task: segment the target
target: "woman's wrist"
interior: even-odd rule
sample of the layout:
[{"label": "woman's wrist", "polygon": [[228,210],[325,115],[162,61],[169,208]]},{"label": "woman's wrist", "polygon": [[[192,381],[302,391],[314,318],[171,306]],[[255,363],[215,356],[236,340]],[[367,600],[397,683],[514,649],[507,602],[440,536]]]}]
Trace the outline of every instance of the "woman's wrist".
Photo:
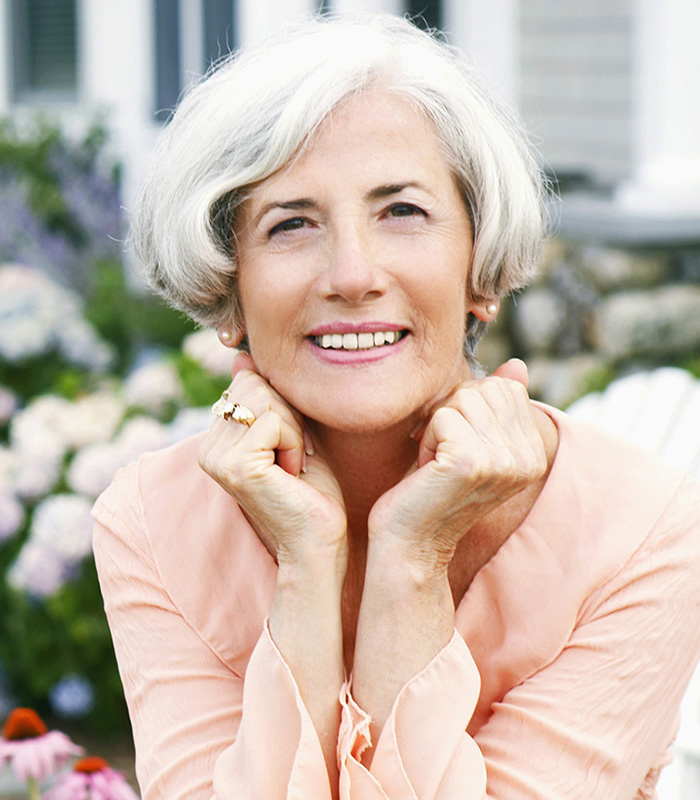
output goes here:
[{"label": "woman's wrist", "polygon": [[414,604],[426,604],[432,607],[441,606],[446,610],[453,609],[448,573],[449,560],[427,548],[416,548],[403,541],[384,537],[370,541],[365,572],[365,587],[376,586],[387,604],[395,602],[399,608],[406,608]]},{"label": "woman's wrist", "polygon": [[397,536],[387,532],[380,533],[370,533],[368,548],[368,570],[373,569],[385,573],[388,577],[395,576],[397,580],[413,583],[417,587],[427,587],[445,584],[448,568],[454,554],[454,547],[438,544],[435,540],[426,538]]}]

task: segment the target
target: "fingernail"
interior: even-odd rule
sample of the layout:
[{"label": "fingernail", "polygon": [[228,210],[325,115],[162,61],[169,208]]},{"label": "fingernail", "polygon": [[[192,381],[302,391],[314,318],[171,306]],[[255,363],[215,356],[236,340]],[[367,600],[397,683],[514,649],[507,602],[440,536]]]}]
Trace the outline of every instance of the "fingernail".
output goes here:
[{"label": "fingernail", "polygon": [[307,454],[305,451],[301,453],[303,454],[302,455],[301,472],[306,475],[307,469]]},{"label": "fingernail", "polygon": [[314,455],[314,450],[313,443],[310,436],[307,431],[303,431],[303,435],[304,451],[306,455],[310,456]]},{"label": "fingernail", "polygon": [[419,434],[424,424],[422,420],[411,432],[409,435],[414,441],[418,439],[419,438],[418,434]]}]

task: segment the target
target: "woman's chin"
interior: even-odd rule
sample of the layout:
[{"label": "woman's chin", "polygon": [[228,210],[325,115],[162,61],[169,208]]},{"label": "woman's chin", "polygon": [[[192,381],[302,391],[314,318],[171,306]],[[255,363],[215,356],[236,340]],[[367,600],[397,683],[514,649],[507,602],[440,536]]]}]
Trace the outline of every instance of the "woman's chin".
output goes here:
[{"label": "woman's chin", "polygon": [[341,407],[328,408],[310,407],[304,413],[306,417],[315,423],[314,427],[318,429],[330,429],[350,434],[364,435],[387,431],[393,428],[409,426],[414,428],[420,415],[416,410],[408,407],[399,409],[395,405],[389,405],[381,403],[357,403],[350,400],[342,402]]}]

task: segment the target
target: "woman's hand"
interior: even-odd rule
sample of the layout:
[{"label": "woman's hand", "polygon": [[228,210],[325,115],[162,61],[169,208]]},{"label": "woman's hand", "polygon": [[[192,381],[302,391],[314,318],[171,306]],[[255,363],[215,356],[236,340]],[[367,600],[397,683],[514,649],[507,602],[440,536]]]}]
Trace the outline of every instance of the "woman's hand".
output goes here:
[{"label": "woman's hand", "polygon": [[527,370],[521,361],[511,361],[499,368],[492,377],[462,383],[429,414],[421,437],[417,462],[401,482],[387,492],[375,503],[369,518],[370,541],[397,544],[407,557],[425,561],[426,566],[447,567],[461,538],[486,515],[543,476],[547,469],[547,458],[544,445],[527,392]]},{"label": "woman's hand", "polygon": [[263,543],[281,564],[297,563],[305,558],[326,555],[336,559],[346,553],[346,519],[341,490],[327,464],[314,452],[302,415],[282,398],[257,371],[251,357],[241,354],[235,361],[229,393],[234,402],[247,406],[257,418],[250,428],[232,420],[216,419],[200,449],[199,462],[202,468],[236,499]]}]

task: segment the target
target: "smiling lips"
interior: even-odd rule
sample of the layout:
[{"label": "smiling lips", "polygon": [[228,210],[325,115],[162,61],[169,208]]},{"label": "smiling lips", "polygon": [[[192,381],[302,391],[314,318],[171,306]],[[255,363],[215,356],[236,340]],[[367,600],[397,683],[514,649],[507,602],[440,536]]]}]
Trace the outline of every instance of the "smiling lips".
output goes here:
[{"label": "smiling lips", "polygon": [[365,332],[355,333],[340,333],[326,334],[310,337],[315,344],[323,349],[344,350],[366,350],[396,343],[405,335],[405,331],[392,330],[388,331]]}]

